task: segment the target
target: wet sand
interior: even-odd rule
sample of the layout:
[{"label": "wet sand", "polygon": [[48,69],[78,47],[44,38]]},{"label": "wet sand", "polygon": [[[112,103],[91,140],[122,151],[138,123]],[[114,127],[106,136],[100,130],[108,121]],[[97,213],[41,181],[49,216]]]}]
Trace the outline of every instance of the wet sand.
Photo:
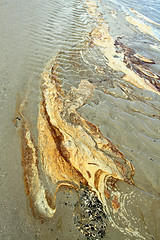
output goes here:
[{"label": "wet sand", "polygon": [[[32,3],[24,1],[2,1],[0,4],[0,24],[1,34],[0,38],[1,52],[0,64],[1,86],[1,116],[0,120],[1,132],[1,146],[0,183],[0,216],[0,238],[6,240],[27,239],[65,239],[71,239],[73,235],[80,239],[84,239],[79,231],[73,228],[73,204],[76,203],[77,196],[73,191],[72,196],[70,191],[63,191],[58,194],[58,204],[57,217],[52,221],[43,224],[40,222],[36,223],[30,211],[30,206],[25,194],[23,175],[23,171],[21,163],[21,145],[17,130],[13,122],[15,118],[16,106],[26,93],[26,89],[29,88],[35,97],[33,101],[36,106],[31,109],[31,114],[38,109],[38,80],[45,63],[53,54],[52,49],[47,56],[49,43],[49,33],[44,31],[42,35],[46,38],[45,42],[41,45],[42,39],[41,33],[37,36],[38,29],[36,23],[41,28],[39,20],[42,16],[43,2],[37,8],[37,2],[32,1]],[[43,57],[41,50],[45,53]],[[48,42],[46,48],[43,47]],[[46,13],[44,8],[44,15]],[[18,96],[20,94],[20,100]],[[73,196],[75,200],[72,200]]]},{"label": "wet sand", "polygon": [[[18,115],[16,111],[24,97],[28,95],[28,104],[26,108],[26,115],[30,119],[33,136],[37,137],[37,124],[38,106],[40,99],[39,88],[41,81],[41,74],[47,61],[60,52],[58,60],[60,66],[59,75],[65,91],[69,90],[71,85],[77,87],[82,79],[86,79],[96,86],[94,96],[83,106],[78,110],[81,115],[100,129],[103,135],[111,140],[125,155],[132,163],[135,169],[135,179],[136,187],[127,186],[121,182],[117,186],[122,195],[120,200],[124,207],[121,213],[126,214],[131,223],[136,228],[143,234],[147,234],[145,239],[152,239],[151,236],[158,240],[159,232],[160,205],[159,194],[159,146],[159,111],[159,96],[155,93],[137,88],[131,84],[124,82],[122,72],[111,69],[106,63],[105,58],[99,49],[91,44],[90,48],[86,48],[89,39],[88,35],[96,26],[94,19],[88,15],[85,4],[80,1],[69,1],[65,3],[53,2],[24,2],[20,4],[19,1],[3,1],[0,6],[0,28],[3,33],[0,37],[1,53],[1,65],[0,69],[1,75],[1,147],[1,205],[0,236],[4,239],[68,239],[86,239],[76,226],[74,220],[75,207],[79,199],[76,191],[63,188],[58,192],[56,202],[57,210],[53,218],[42,223],[33,217],[25,191],[23,175],[23,169],[21,165],[21,142],[13,122]],[[104,239],[124,239],[124,235],[106,222],[108,227]],[[116,212],[113,217],[116,223],[119,216]],[[135,236],[129,236],[128,239],[136,239]],[[17,127],[20,120],[16,119]]]}]

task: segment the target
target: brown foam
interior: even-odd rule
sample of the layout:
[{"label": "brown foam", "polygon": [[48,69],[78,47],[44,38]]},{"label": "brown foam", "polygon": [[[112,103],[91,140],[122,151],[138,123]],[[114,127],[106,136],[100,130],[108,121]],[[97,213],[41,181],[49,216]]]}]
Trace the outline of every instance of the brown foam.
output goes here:
[{"label": "brown foam", "polygon": [[[89,187],[91,191],[95,191],[103,206],[107,205],[106,199],[107,199],[105,187],[107,183],[107,179],[120,180],[132,184],[133,182],[132,178],[134,174],[134,169],[132,165],[116,147],[108,139],[103,136],[97,127],[80,116],[76,110],[86,103],[87,99],[92,96],[95,86],[86,80],[82,80],[78,88],[72,88],[68,94],[64,96],[56,71],[56,59],[47,66],[42,75],[43,79],[42,94],[42,100],[39,105],[38,128],[38,137],[40,156],[38,161],[37,151],[24,117],[22,129],[22,150],[24,173],[25,178],[26,192],[30,199],[32,210],[37,213],[43,218],[53,217],[56,208],[55,203],[56,193],[61,185],[73,187],[77,190],[81,185]],[[41,172],[43,172],[45,179],[49,179],[50,183],[56,186],[53,192],[46,188],[39,171],[39,164],[41,167]],[[59,83],[58,88],[56,83]]]}]

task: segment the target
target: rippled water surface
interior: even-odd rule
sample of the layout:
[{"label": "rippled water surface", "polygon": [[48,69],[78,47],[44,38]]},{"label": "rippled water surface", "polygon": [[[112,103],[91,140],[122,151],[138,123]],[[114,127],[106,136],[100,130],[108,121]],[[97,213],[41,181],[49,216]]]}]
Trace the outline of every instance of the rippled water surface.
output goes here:
[{"label": "rippled water surface", "polygon": [[[4,240],[25,239],[38,239],[70,240],[87,239],[81,231],[75,226],[73,217],[78,196],[73,190],[62,189],[57,195],[57,211],[53,218],[42,223],[34,219],[31,213],[30,207],[24,191],[23,172],[21,164],[21,153],[20,140],[13,122],[17,116],[15,113],[24,97],[28,100],[26,111],[27,116],[30,120],[33,136],[37,135],[36,125],[39,101],[40,101],[41,74],[47,61],[56,56],[59,65],[58,72],[64,91],[68,91],[73,86],[77,88],[81,80],[86,79],[95,85],[94,95],[87,103],[78,110],[83,117],[99,127],[103,135],[111,140],[125,155],[132,163],[135,169],[135,186],[131,186],[125,183],[118,182],[117,187],[121,193],[120,200],[123,207],[120,213],[113,213],[113,219],[120,225],[124,215],[130,225],[139,231],[144,238],[139,238],[117,229],[105,219],[107,226],[104,239],[159,239],[160,233],[160,113],[160,95],[153,92],[137,88],[130,83],[123,80],[123,72],[114,70],[107,65],[107,60],[98,46],[94,46],[90,41],[90,33],[98,24],[92,15],[88,12],[86,2],[79,0],[66,0],[23,1],[16,0],[12,1],[2,0],[0,4],[0,37],[1,105],[1,147],[0,182],[1,186],[0,205],[0,235]],[[151,24],[157,38],[142,33],[134,26],[129,25],[124,17],[129,13],[129,9],[137,6],[136,1],[126,7],[126,1],[119,2],[122,11],[116,1],[98,1],[98,10],[110,27],[110,32],[115,39],[120,36],[123,43],[140,54],[155,60],[156,64],[151,68],[156,74],[160,74],[159,42],[158,38],[160,29],[159,25]],[[146,16],[159,23],[156,7],[157,1],[153,5],[155,17]],[[146,15],[143,11],[142,5],[140,13]],[[118,11],[115,15],[113,10]],[[139,11],[140,7],[134,10]]]}]

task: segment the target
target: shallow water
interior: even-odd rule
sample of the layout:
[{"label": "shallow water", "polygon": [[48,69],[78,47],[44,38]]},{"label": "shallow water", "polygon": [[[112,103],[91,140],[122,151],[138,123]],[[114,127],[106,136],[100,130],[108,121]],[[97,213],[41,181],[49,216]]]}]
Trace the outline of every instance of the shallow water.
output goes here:
[{"label": "shallow water", "polygon": [[[21,164],[21,153],[20,140],[13,122],[16,106],[26,95],[28,103],[26,113],[30,120],[33,134],[37,135],[36,125],[38,108],[40,97],[39,91],[41,80],[41,74],[47,61],[58,54],[59,74],[64,90],[68,91],[72,85],[77,87],[82,79],[87,79],[96,86],[93,97],[82,107],[78,110],[83,117],[99,127],[103,135],[111,140],[135,166],[134,187],[127,184],[119,182],[117,187],[121,193],[121,202],[124,206],[120,214],[113,214],[116,223],[121,221],[122,214],[131,222],[131,226],[137,229],[147,239],[158,239],[160,235],[160,195],[160,150],[160,95],[149,91],[140,89],[122,79],[123,73],[114,70],[107,66],[106,59],[97,46],[88,47],[89,34],[97,24],[93,17],[88,13],[85,2],[76,0],[60,1],[17,1],[5,1],[0,2],[0,25],[1,33],[0,37],[1,55],[1,136],[1,198],[1,208],[0,233],[3,239],[76,239],[86,239],[75,225],[73,215],[78,198],[76,192],[63,189],[59,193],[56,201],[58,206],[55,216],[42,224],[33,218],[24,190],[23,171]],[[137,53],[154,59],[158,63],[152,67],[160,75],[160,61],[158,47],[154,50],[150,46],[159,46],[158,40],[148,35],[143,34],[126,22],[124,17],[125,12],[120,11],[116,5],[102,1],[98,11],[104,14],[104,19],[109,23],[111,36],[116,37],[124,35],[122,42],[137,51]],[[106,221],[107,225],[106,236],[102,239],[138,239],[134,236],[131,236],[116,229]],[[115,18],[109,10],[117,10],[118,25],[114,24]],[[135,7],[127,5],[126,12]],[[159,25],[154,28],[154,32],[159,31]],[[158,22],[157,17],[151,19]],[[143,9],[139,12],[143,15]],[[134,10],[139,11],[139,7]]]},{"label": "shallow water", "polygon": [[[119,1],[119,6],[120,6],[124,9],[132,8],[137,11],[144,15],[150,19],[156,21],[158,23],[160,23],[159,13],[160,7],[160,5],[159,0],[152,0],[147,2],[143,0],[142,1],[134,0],[135,1],[128,0],[130,1],[122,0],[118,1],[114,0],[109,0],[112,2],[116,4],[117,5]],[[106,0],[102,1],[105,2],[106,2]]]}]

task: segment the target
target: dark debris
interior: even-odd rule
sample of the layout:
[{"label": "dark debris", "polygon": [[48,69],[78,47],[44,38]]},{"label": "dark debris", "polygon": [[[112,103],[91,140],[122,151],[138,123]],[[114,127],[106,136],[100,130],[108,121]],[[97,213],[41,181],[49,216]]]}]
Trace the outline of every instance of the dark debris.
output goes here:
[{"label": "dark debris", "polygon": [[81,188],[81,189],[79,193],[80,200],[76,205],[76,210],[74,220],[75,225],[76,225],[81,232],[85,235],[87,240],[96,240],[103,239],[103,238],[106,234],[106,224],[104,221],[106,217],[104,213],[102,204],[98,199],[98,198],[95,193],[86,188]]}]

